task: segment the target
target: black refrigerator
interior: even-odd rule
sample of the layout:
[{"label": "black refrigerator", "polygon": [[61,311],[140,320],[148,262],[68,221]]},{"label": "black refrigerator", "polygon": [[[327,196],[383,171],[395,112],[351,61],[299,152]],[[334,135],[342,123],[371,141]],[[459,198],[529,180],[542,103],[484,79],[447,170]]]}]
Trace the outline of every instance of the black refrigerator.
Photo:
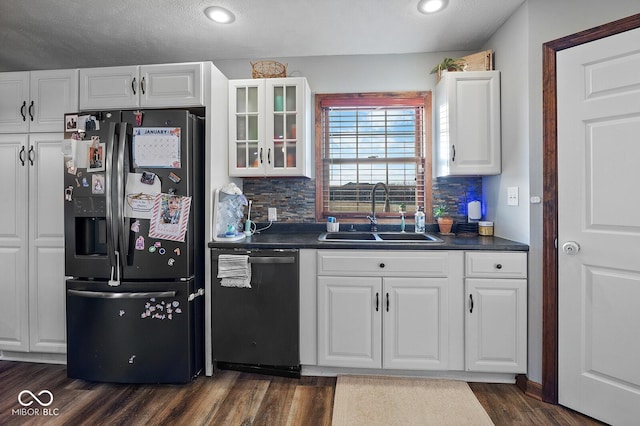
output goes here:
[{"label": "black refrigerator", "polygon": [[67,358],[68,377],[91,381],[129,383],[185,383],[196,377],[203,368],[204,350],[203,323],[204,301],[204,120],[185,110],[147,110],[143,111],[98,111],[65,115],[64,171]]}]

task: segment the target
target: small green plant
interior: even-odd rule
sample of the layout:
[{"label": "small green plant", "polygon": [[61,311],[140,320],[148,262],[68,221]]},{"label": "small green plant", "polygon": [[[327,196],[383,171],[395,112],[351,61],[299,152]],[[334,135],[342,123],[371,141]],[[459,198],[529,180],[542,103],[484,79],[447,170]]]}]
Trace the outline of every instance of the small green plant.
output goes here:
[{"label": "small green plant", "polygon": [[433,207],[433,216],[436,218],[447,217],[449,214],[447,206],[444,204],[440,204]]},{"label": "small green plant", "polygon": [[445,57],[442,62],[438,64],[431,69],[430,74],[434,74],[438,72],[438,70],[457,71],[462,71],[464,68],[464,61],[460,59],[457,59]]}]

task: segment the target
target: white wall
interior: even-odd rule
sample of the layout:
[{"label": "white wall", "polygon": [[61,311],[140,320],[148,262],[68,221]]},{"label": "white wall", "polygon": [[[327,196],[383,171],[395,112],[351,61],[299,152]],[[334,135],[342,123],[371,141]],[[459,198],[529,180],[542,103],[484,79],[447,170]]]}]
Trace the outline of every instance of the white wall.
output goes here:
[{"label": "white wall", "polygon": [[[632,15],[640,13],[640,2],[636,0],[619,0],[603,2],[599,0],[528,0],[494,35],[487,46],[496,50],[496,68],[502,71],[503,165],[516,164],[520,167],[527,168],[523,160],[528,157],[528,194],[521,188],[520,207],[529,209],[529,337],[529,355],[528,376],[530,380],[541,383],[542,330],[542,204],[527,205],[529,196],[542,196],[543,183],[542,72],[542,45],[546,42]],[[526,225],[523,212],[506,205],[506,187],[526,180],[519,171],[505,169],[502,176],[487,179],[483,188],[490,202],[488,208],[496,218],[496,231],[506,238],[517,239],[521,232],[515,228]],[[519,76],[515,74],[519,70],[523,73]],[[523,145],[515,148],[514,143]]]},{"label": "white wall", "polygon": [[[283,58],[268,58],[287,64],[287,70],[289,77],[302,76],[307,77],[312,93],[338,93],[384,91],[404,91],[433,90],[436,82],[435,75],[429,75],[431,68],[446,56],[456,57],[465,55],[469,52],[438,52],[430,53],[387,55],[368,55],[334,56]],[[255,58],[244,60],[225,60],[215,61],[216,66],[230,79],[251,78],[251,68],[250,61],[255,62]]]}]

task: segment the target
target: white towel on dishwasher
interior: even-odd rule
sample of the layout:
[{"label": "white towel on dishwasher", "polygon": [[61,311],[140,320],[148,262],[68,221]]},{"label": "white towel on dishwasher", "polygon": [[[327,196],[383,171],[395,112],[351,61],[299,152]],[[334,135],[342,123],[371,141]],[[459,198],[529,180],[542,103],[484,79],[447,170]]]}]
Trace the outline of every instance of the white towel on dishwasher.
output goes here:
[{"label": "white towel on dishwasher", "polygon": [[230,287],[251,288],[251,266],[248,255],[230,255],[220,254],[218,260],[218,273],[217,277],[221,279],[221,286],[226,287]]}]

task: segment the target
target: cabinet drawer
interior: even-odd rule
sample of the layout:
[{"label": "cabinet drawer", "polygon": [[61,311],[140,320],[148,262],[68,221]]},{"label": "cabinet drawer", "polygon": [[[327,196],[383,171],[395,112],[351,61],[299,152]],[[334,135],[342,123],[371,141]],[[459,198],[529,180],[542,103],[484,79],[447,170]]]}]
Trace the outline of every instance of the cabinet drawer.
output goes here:
[{"label": "cabinet drawer", "polygon": [[520,252],[467,252],[465,255],[465,275],[468,277],[490,277],[513,278],[527,278],[527,254]]},{"label": "cabinet drawer", "polygon": [[328,251],[318,250],[318,275],[365,276],[402,276],[447,277],[449,269],[449,254],[445,251],[372,251],[344,250]]}]

